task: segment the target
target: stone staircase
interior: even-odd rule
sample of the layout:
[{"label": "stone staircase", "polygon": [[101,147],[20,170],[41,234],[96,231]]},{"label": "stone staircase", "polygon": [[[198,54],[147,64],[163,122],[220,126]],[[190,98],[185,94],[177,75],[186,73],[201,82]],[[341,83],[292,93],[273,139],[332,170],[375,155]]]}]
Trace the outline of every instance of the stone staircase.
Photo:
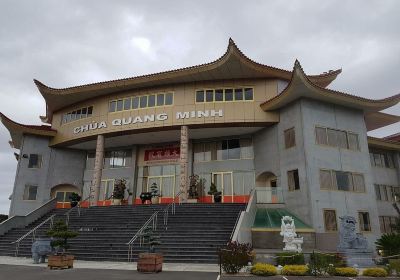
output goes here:
[{"label": "stone staircase", "polygon": [[[81,217],[75,208],[70,215],[69,224],[71,229],[79,232],[79,236],[70,240],[70,253],[74,255],[76,259],[96,261],[128,261],[128,247],[127,243],[155,211],[159,210],[157,232],[161,239],[162,244],[156,247],[156,251],[163,253],[165,262],[188,263],[218,263],[216,250],[228,242],[235,225],[238,215],[245,208],[245,204],[176,204],[176,215],[169,214],[167,230],[163,223],[163,210],[166,205],[148,205],[126,206],[96,207],[81,210]],[[66,219],[66,210],[56,209],[46,215],[25,228],[12,230],[0,237],[0,255],[15,256],[15,244],[10,244],[39,224],[51,215],[56,213],[56,219]],[[28,237],[21,242],[18,256],[31,256],[30,250],[33,238]],[[147,247],[140,247],[137,240],[133,247],[133,261],[136,261],[138,253],[146,251]],[[49,227],[49,222],[36,233],[36,237],[45,236],[45,232]]]}]

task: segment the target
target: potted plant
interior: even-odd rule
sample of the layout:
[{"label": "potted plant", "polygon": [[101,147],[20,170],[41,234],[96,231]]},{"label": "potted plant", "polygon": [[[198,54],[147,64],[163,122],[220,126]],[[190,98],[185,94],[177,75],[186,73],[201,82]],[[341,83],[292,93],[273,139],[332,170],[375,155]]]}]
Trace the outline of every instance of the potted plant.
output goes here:
[{"label": "potted plant", "polygon": [[155,246],[162,244],[159,240],[159,236],[156,236],[151,226],[147,226],[140,235],[140,237],[143,241],[143,243],[149,246],[148,252],[144,253],[139,253],[139,256],[137,264],[137,270],[140,272],[162,272],[163,257],[161,253],[155,253]]},{"label": "potted plant", "polygon": [[159,202],[159,198],[160,194],[159,193],[157,184],[155,182],[151,185],[150,189],[151,193],[152,196],[151,199],[152,204],[158,204]]},{"label": "potted plant", "polygon": [[69,198],[71,207],[76,207],[81,199],[81,197],[78,193],[74,192],[70,194]]},{"label": "potted plant", "polygon": [[125,196],[126,184],[126,180],[122,179],[120,179],[115,181],[112,197],[112,204],[115,205],[121,205],[123,200]]},{"label": "potted plant", "polygon": [[212,182],[210,186],[210,189],[208,193],[209,195],[213,195],[214,199],[215,204],[216,203],[220,203],[222,200],[222,192],[221,192],[217,190],[217,186]]},{"label": "potted plant", "polygon": [[68,239],[76,237],[79,233],[68,230],[68,227],[64,221],[58,220],[54,225],[52,229],[48,230],[46,234],[53,239],[50,244],[54,250],[55,254],[48,257],[48,267],[53,268],[73,268],[74,256],[72,255],[68,255],[67,251],[69,247],[68,243]]},{"label": "potted plant", "polygon": [[198,197],[199,199],[198,187],[200,180],[198,175],[197,175],[194,174],[189,177],[189,182],[188,198],[188,202],[197,202]]}]

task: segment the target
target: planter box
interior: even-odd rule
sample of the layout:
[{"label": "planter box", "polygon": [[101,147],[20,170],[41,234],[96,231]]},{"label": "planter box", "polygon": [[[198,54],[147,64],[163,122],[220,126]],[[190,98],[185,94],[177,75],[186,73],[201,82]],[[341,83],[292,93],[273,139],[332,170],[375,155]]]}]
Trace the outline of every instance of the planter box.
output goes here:
[{"label": "planter box", "polygon": [[162,270],[163,258],[162,254],[158,253],[141,253],[140,252],[139,257],[137,264],[137,271],[147,273],[154,273],[161,272]]},{"label": "planter box", "polygon": [[68,268],[73,268],[74,256],[72,255],[50,255],[48,258],[48,266],[50,269],[57,268],[63,269]]}]

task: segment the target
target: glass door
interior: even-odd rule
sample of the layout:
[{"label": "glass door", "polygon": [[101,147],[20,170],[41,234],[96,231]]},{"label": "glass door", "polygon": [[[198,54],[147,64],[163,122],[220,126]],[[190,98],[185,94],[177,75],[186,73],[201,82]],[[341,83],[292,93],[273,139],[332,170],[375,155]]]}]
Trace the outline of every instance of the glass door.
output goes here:
[{"label": "glass door", "polygon": [[233,187],[232,172],[214,172],[216,173],[212,173],[212,181],[216,186],[218,191],[222,192],[222,202],[233,202]]},{"label": "glass door", "polygon": [[149,192],[151,191],[151,187],[154,183],[157,185],[159,194],[160,196],[160,202],[165,203],[167,203],[172,202],[173,196],[174,198],[175,175],[166,175],[162,176],[149,176],[148,179],[147,191]]},{"label": "glass door", "polygon": [[70,202],[69,197],[72,193],[73,192],[59,191],[56,193],[57,208],[70,208]]}]

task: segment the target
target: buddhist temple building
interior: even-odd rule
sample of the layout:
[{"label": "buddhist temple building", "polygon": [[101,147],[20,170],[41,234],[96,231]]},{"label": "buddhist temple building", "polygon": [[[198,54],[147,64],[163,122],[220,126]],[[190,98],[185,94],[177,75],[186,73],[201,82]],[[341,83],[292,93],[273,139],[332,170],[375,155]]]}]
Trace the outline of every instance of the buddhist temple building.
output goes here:
[{"label": "buddhist temple building", "polygon": [[[46,103],[46,111],[41,118],[43,125],[21,124],[0,113],[1,121],[10,133],[12,147],[20,151],[16,156],[18,163],[14,186],[11,192],[10,215],[25,215],[56,197],[58,208],[70,208],[69,195],[75,191],[82,196],[82,207],[106,207],[112,204],[112,197],[115,180],[124,179],[128,190],[122,203],[134,207],[141,202],[140,193],[149,192],[152,185],[156,185],[160,195],[160,203],[170,203],[177,195],[182,203],[216,203],[213,196],[208,194],[212,184],[222,193],[222,203],[247,203],[255,193],[259,212],[251,229],[253,246],[267,248],[266,235],[279,227],[267,217],[289,212],[305,228],[297,227],[309,242],[313,242],[316,248],[329,250],[336,246],[341,215],[350,215],[358,220],[357,228],[371,244],[385,232],[390,232],[397,213],[392,205],[400,196],[400,139],[398,134],[383,138],[368,137],[367,132],[399,122],[400,117],[382,112],[400,102],[400,94],[374,100],[330,89],[329,85],[342,73],[341,69],[310,75],[305,73],[299,61],[295,61],[291,70],[285,70],[255,62],[245,55],[230,38],[226,52],[218,59],[209,63],[159,73],[64,88],[53,88],[37,80],[33,80]],[[198,175],[203,184],[195,198],[189,192],[192,175]]]}]

